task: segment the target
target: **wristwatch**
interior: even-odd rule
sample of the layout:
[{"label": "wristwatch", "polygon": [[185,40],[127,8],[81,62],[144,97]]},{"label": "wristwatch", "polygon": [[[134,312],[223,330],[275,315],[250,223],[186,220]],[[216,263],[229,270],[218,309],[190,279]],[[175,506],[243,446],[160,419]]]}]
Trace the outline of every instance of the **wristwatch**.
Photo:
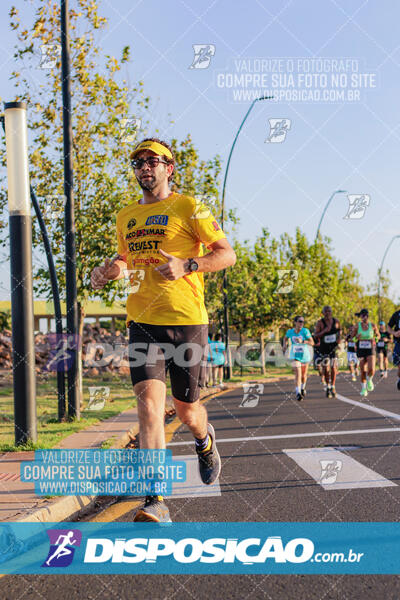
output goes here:
[{"label": "wristwatch", "polygon": [[193,258],[189,258],[188,260],[188,264],[187,268],[188,272],[195,272],[198,270],[199,266],[197,262]]}]

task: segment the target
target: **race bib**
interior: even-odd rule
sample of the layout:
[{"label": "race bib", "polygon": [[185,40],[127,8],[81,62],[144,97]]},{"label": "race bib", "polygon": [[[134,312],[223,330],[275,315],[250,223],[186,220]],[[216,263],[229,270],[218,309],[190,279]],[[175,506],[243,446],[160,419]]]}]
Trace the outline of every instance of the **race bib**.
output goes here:
[{"label": "race bib", "polygon": [[294,345],[293,350],[295,356],[303,356],[304,352],[304,349],[302,345]]},{"label": "race bib", "polygon": [[336,334],[333,334],[329,335],[325,335],[324,338],[324,342],[327,343],[334,343],[336,340]]},{"label": "race bib", "polygon": [[359,348],[362,349],[368,349],[372,348],[372,344],[371,340],[360,340],[359,343]]},{"label": "race bib", "polygon": [[378,347],[383,347],[385,346],[385,342],[383,341],[379,341],[377,344]]}]

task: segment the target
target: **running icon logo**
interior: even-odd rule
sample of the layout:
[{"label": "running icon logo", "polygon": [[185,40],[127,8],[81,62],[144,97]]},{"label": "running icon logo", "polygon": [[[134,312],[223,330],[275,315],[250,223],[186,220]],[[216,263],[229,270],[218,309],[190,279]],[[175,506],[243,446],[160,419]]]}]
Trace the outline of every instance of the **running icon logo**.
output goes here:
[{"label": "running icon logo", "polygon": [[57,43],[58,44],[44,44],[40,45],[41,57],[39,68],[43,69],[51,69],[55,67],[57,63],[57,61],[61,54],[61,45]]},{"label": "running icon logo", "polygon": [[319,483],[328,484],[332,484],[336,482],[338,475],[342,468],[343,464],[341,460],[320,460],[321,472]]},{"label": "running icon logo", "polygon": [[194,56],[193,61],[189,68],[192,69],[205,69],[209,67],[212,58],[215,54],[215,44],[193,44]]},{"label": "running icon logo", "polygon": [[124,286],[126,290],[133,294],[139,291],[141,284],[145,277],[145,270],[141,269],[135,269],[131,270],[125,269],[123,272],[124,276],[123,283],[124,281]]},{"label": "running icon logo", "polygon": [[269,120],[269,125],[270,129],[269,136],[266,138],[265,143],[282,143],[286,138],[287,133],[291,127],[291,120],[286,118],[274,118]]},{"label": "running icon logo", "polygon": [[280,294],[290,293],[293,289],[295,281],[298,279],[298,270],[293,270],[284,269],[282,270],[277,270],[279,279],[274,293],[282,293]]},{"label": "running icon logo", "polygon": [[347,214],[342,218],[347,219],[359,219],[363,218],[367,208],[370,204],[370,195],[366,194],[348,194],[347,196],[349,203]]},{"label": "running icon logo", "polygon": [[110,396],[110,387],[102,386],[89,386],[89,400],[87,408],[89,410],[101,410],[105,407],[106,400],[108,400]]},{"label": "running icon logo", "polygon": [[120,127],[121,129],[119,141],[129,143],[135,141],[137,133],[141,127],[141,119],[133,117],[125,118],[120,120]]},{"label": "running icon logo", "polygon": [[210,210],[206,204],[205,205],[205,201],[210,200],[206,196],[198,198],[195,198],[195,205],[193,213],[191,217],[193,219],[208,219],[211,213]]},{"label": "running icon logo", "polygon": [[44,567],[68,567],[72,562],[76,547],[80,546],[82,539],[82,533],[80,530],[70,529],[48,529],[47,532],[50,542],[50,549],[45,561],[41,566]]},{"label": "running icon logo", "polygon": [[247,408],[252,407],[256,407],[259,402],[260,395],[262,395],[264,390],[264,384],[243,383],[243,398],[239,407],[243,407]]}]

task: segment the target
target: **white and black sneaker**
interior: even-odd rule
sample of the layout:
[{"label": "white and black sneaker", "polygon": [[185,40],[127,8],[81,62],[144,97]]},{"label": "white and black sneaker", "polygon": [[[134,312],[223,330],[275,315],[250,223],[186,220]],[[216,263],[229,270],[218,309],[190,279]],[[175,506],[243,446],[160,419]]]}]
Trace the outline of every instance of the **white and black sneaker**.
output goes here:
[{"label": "white and black sneaker", "polygon": [[202,482],[207,485],[213,484],[219,476],[221,471],[221,459],[217,449],[214,427],[208,422],[207,431],[211,441],[211,448],[208,450],[202,451],[196,448],[199,464],[199,471]]},{"label": "white and black sneaker", "polygon": [[166,522],[171,522],[169,510],[162,497],[163,496],[147,496],[144,503],[142,507],[138,509],[133,519],[134,522],[157,522],[161,523]]}]

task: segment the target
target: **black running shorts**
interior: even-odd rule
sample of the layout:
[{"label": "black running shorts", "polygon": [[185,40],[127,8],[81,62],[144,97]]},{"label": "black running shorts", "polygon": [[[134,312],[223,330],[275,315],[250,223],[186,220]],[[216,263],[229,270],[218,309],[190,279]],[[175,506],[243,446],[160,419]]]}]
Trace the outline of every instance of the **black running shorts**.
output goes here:
[{"label": "black running shorts", "polygon": [[167,370],[169,372],[173,397],[184,402],[192,403],[198,400],[200,387],[204,386],[207,360],[208,325],[196,325],[170,326],[146,324],[129,321],[129,361],[132,384],[151,379],[157,379],[165,382]]}]

